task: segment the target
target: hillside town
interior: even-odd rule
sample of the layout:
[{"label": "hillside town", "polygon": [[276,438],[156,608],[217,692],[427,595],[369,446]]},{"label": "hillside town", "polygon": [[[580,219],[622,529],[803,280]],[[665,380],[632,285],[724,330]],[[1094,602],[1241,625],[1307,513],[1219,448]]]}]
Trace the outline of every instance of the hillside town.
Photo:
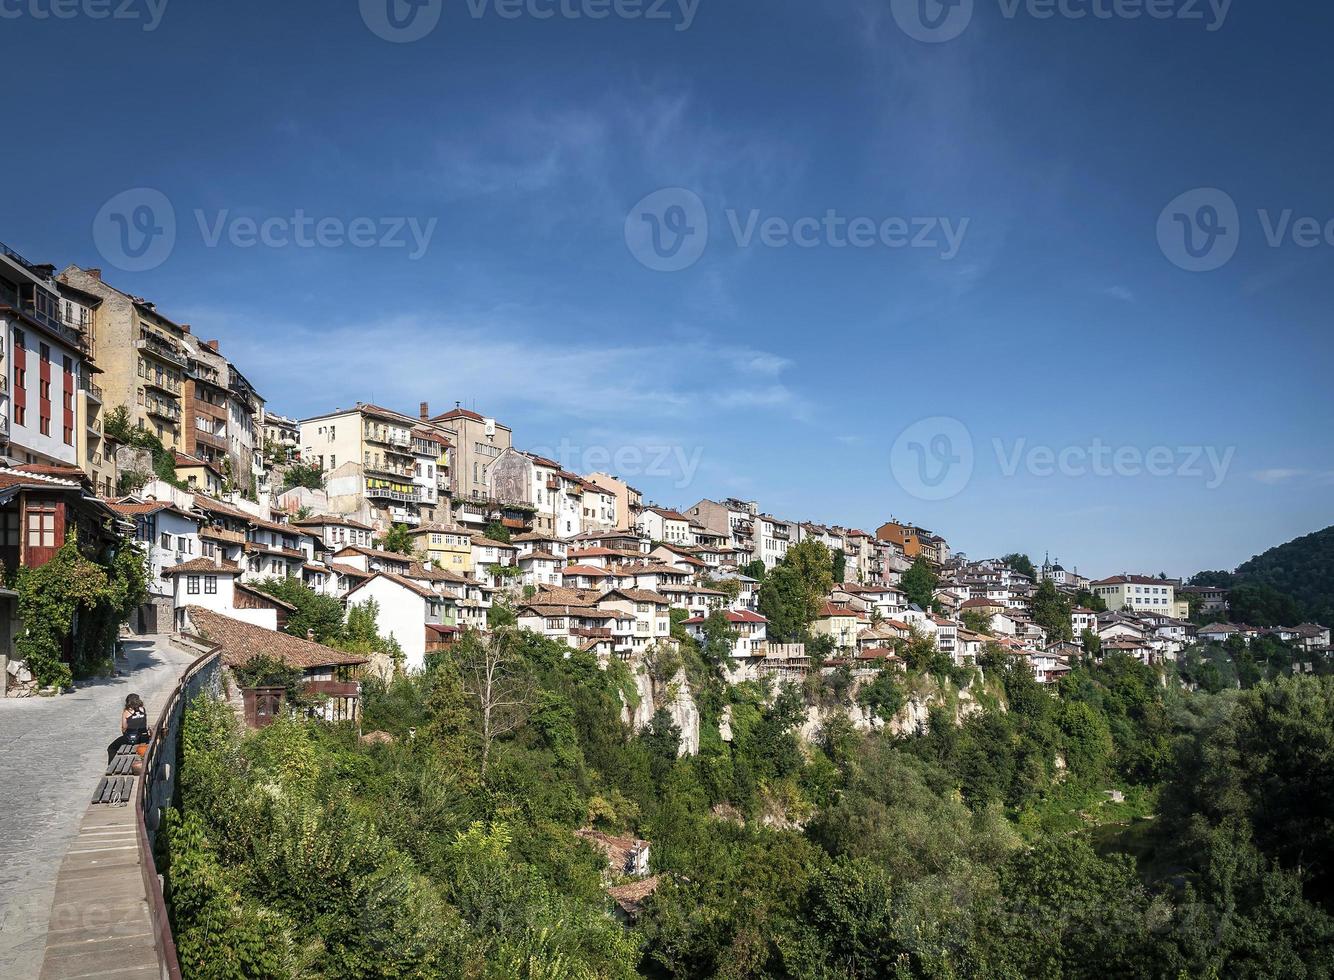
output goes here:
[{"label": "hillside town", "polygon": [[[570,472],[561,462],[523,449],[524,438],[501,420],[455,404],[441,412],[422,400],[414,413],[361,401],[300,420],[274,411],[217,339],[205,339],[150,300],[112,286],[98,269],[38,264],[0,245],[0,317],[4,371],[0,375],[0,505],[7,529],[5,568],[40,567],[57,555],[72,531],[89,557],[114,542],[133,540],[147,562],[147,598],[129,617],[133,633],[192,633],[218,614],[272,631],[282,630],[292,607],[261,586],[276,579],[293,581],[352,610],[373,602],[380,636],[392,641],[395,667],[416,672],[468,630],[487,633],[501,608],[519,626],[600,658],[635,662],[673,640],[678,626],[701,641],[712,624],[725,624],[730,680],[794,679],[842,668],[873,672],[898,663],[903,642],[922,640],[963,668],[997,655],[1026,661],[1041,684],[1055,684],[1079,657],[1122,652],[1150,665],[1173,661],[1190,644],[1270,635],[1318,655],[1330,652],[1329,629],[1307,623],[1261,630],[1226,621],[1227,592],[1131,570],[1090,576],[1052,560],[971,559],[934,531],[893,516],[872,530],[769,513],[759,501],[727,498],[653,502],[614,472]],[[799,636],[775,630],[761,608],[762,581],[804,542],[818,543],[832,559],[833,582]],[[2,601],[6,693],[32,693],[36,681],[13,645],[23,628],[12,591]]]}]

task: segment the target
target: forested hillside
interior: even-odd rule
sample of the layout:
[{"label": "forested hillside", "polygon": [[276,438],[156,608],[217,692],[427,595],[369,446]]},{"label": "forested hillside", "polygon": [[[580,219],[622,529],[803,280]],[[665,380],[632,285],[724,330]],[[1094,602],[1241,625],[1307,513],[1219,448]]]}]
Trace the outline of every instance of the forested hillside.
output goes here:
[{"label": "forested hillside", "polygon": [[1233,572],[1201,572],[1191,579],[1193,584],[1229,587],[1232,591],[1230,602],[1234,620],[1257,626],[1292,625],[1306,620],[1334,627],[1334,525],[1272,548],[1242,564]]},{"label": "forested hillside", "polygon": [[[1188,693],[1149,667],[1121,657],[1079,665],[1052,695],[1025,668],[989,657],[982,709],[959,723],[942,702],[919,732],[905,737],[852,730],[845,681],[837,675],[776,691],[754,684],[727,686],[694,648],[684,652],[702,719],[700,754],[678,758],[678,735],[663,712],[639,735],[622,722],[629,673],[531,634],[515,633],[513,682],[528,707],[494,741],[483,773],[483,720],[451,657],[436,660],[427,673],[368,689],[364,727],[390,733],[392,741],[361,742],[353,730],[287,718],[258,733],[242,733],[226,705],[201,699],[188,713],[180,774],[180,811],[168,821],[169,894],[185,977],[740,978],[1326,977],[1334,967],[1334,677],[1289,678],[1223,694]],[[622,881],[575,831],[587,827],[648,839],[657,886],[632,924],[620,924],[604,888]],[[934,665],[943,689],[984,688],[976,673],[929,664],[880,677],[872,699],[890,713]],[[824,711],[813,742],[798,737],[811,705]]]}]

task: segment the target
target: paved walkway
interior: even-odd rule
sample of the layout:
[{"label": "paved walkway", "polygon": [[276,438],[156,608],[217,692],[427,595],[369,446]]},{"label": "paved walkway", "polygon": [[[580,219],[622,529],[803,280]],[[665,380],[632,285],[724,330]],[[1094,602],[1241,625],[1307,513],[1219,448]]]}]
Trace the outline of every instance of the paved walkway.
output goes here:
[{"label": "paved walkway", "polygon": [[[153,710],[169,692],[193,656],[174,649],[164,636],[126,643],[128,659],[117,664],[122,676],[83,684],[74,693],[55,698],[0,699],[0,839],[0,976],[7,980],[31,980],[38,977],[42,964],[58,871],[79,830],[100,775],[106,770],[105,746],[119,733],[119,719],[126,695],[138,692],[150,708],[150,724],[157,723]],[[73,924],[56,923],[52,928],[59,929]]]}]

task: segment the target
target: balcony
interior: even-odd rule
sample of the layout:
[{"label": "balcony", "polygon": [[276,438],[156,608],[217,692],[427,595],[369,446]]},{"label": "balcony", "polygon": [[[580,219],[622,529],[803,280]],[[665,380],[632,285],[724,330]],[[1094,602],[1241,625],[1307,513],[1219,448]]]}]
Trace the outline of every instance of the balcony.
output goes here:
[{"label": "balcony", "polygon": [[202,430],[196,429],[194,433],[197,444],[215,448],[225,453],[229,448],[229,444],[225,435],[219,435]]},{"label": "balcony", "polygon": [[102,389],[97,385],[91,382],[86,374],[81,376],[79,383],[80,389],[86,393],[90,399],[97,401],[99,404],[103,402],[104,398]]},{"label": "balcony", "polygon": [[195,415],[201,415],[224,422],[230,421],[226,406],[216,404],[200,397],[191,397],[189,401],[190,408]]},{"label": "balcony", "polygon": [[415,479],[415,473],[412,469],[392,466],[387,462],[368,462],[363,462],[363,470],[368,474],[396,477],[402,479]]},{"label": "balcony", "polygon": [[421,500],[419,491],[405,492],[382,487],[380,488],[367,488],[364,495],[367,499],[376,500],[386,500],[394,502],[418,504]]},{"label": "balcony", "polygon": [[150,387],[177,397],[181,388],[180,383],[165,375],[158,375],[144,375],[140,379],[145,387]]},{"label": "balcony", "polygon": [[412,446],[412,439],[410,434],[386,428],[378,428],[366,427],[365,432],[365,441],[409,451]]},{"label": "balcony", "polygon": [[141,332],[141,337],[136,343],[136,348],[168,362],[182,369],[187,369],[189,360],[169,340],[147,330]]},{"label": "balcony", "polygon": [[178,422],[181,417],[181,411],[179,407],[171,404],[160,402],[149,402],[145,407],[145,412],[150,415],[169,420],[173,422]]}]

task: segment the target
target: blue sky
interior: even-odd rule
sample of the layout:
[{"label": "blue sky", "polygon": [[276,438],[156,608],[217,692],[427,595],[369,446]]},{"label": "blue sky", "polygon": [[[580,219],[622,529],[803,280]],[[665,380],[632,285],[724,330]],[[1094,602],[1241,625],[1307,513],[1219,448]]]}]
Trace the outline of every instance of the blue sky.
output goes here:
[{"label": "blue sky", "polygon": [[[1173,19],[1042,16],[1043,6],[995,0],[928,14],[971,15],[957,39],[926,44],[899,26],[915,7],[889,0],[698,0],[690,22],[677,0],[658,8],[671,19],[539,17],[555,0],[532,0],[511,18],[480,0],[446,0],[437,26],[413,43],[389,43],[370,29],[384,0],[271,3],[114,0],[135,18],[94,19],[97,0],[74,0],[72,19],[43,18],[50,0],[5,0],[0,25],[10,83],[0,238],[36,260],[91,266],[222,344],[279,412],[305,416],[363,399],[407,409],[462,403],[511,424],[521,447],[560,452],[571,466],[617,459],[649,497],[668,505],[737,494],[783,516],[873,527],[892,515],[934,528],[975,557],[1012,550],[1052,554],[1092,575],[1230,567],[1267,547],[1334,522],[1330,317],[1334,244],[1319,232],[1334,217],[1327,45],[1334,19],[1326,4],[1282,2],[1162,0]],[[174,245],[154,269],[124,272],[93,230],[108,201],[135,187],[159,191],[177,219]],[[297,214],[344,224],[366,218],[377,243],[405,218],[430,231],[423,248],[247,244],[245,220],[289,223]],[[664,187],[689,208],[656,216],[669,230],[684,213],[698,258],[681,271],[659,272],[641,262],[651,222],[636,206]],[[1221,199],[1203,187],[1225,191],[1226,262],[1210,272],[1186,272],[1170,231]],[[823,224],[826,214],[873,229],[866,247],[835,247]],[[1067,0],[1065,10],[1117,11],[1110,0]],[[878,231],[899,218],[922,248]],[[1094,471],[1098,445],[1123,464]],[[790,228],[813,247],[778,246]],[[595,11],[597,0],[564,0],[567,10]]]}]

